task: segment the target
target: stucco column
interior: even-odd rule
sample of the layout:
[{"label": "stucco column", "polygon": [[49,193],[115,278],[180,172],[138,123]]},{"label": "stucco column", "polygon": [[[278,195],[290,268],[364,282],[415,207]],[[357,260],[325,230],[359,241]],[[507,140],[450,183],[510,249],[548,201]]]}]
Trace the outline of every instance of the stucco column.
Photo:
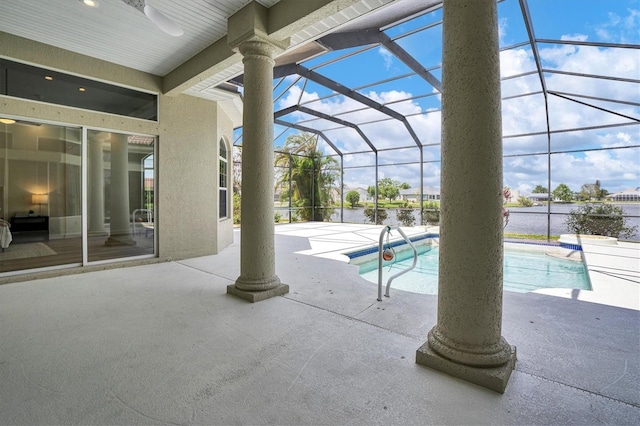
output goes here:
[{"label": "stucco column", "polygon": [[498,40],[497,9],[495,0],[443,0],[443,63],[441,207],[438,302],[437,324],[428,334],[427,342],[417,351],[416,362],[503,393],[515,362],[515,348],[510,346],[501,335],[503,287],[502,160],[500,80]]},{"label": "stucco column", "polygon": [[242,175],[242,208],[241,215],[240,270],[241,274],[233,285],[228,286],[227,292],[254,302],[287,293],[289,289],[287,285],[281,283],[275,271],[275,244],[273,212],[274,196],[273,101],[272,89],[274,57],[278,47],[266,40],[254,37],[239,44],[239,51],[243,55],[244,73]]},{"label": "stucco column", "polygon": [[105,133],[100,133],[88,137],[88,155],[89,159],[88,176],[88,183],[89,187],[88,196],[89,200],[88,223],[88,234],[91,236],[102,235],[106,235],[104,216],[104,178],[103,145],[105,137]]},{"label": "stucco column", "polygon": [[106,240],[105,245],[136,245],[136,241],[132,238],[130,222],[129,187],[128,168],[128,143],[126,135],[111,133],[111,164],[110,210],[110,237]]}]

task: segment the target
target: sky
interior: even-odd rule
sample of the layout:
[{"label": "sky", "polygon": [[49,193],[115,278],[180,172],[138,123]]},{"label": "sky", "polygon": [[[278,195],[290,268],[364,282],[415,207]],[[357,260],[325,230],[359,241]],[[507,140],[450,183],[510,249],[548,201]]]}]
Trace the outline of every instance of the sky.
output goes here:
[{"label": "sky", "polygon": [[[498,4],[499,31],[501,52],[503,149],[504,184],[526,196],[537,184],[553,189],[563,182],[576,192],[585,184],[599,180],[602,187],[611,193],[640,186],[640,125],[628,125],[640,117],[640,50],[636,49],[539,42],[538,47],[543,69],[553,71],[543,74],[547,89],[557,95],[548,95],[550,142],[547,138],[544,98],[538,74],[521,75],[536,70],[532,47],[526,43],[528,38],[518,0],[504,0]],[[440,186],[440,93],[432,86],[415,75],[384,47],[374,46],[330,53],[307,61],[303,65],[405,115],[423,146],[424,184],[435,188]],[[359,102],[343,96],[331,96],[331,90],[292,75],[274,87],[275,112],[301,101],[307,107],[357,123],[370,142],[379,149],[379,178],[388,177],[415,187],[420,186],[419,165],[420,151],[404,125],[377,111],[364,110]],[[536,39],[580,41],[640,45],[640,0],[529,0],[528,4]],[[372,186],[375,181],[375,158],[365,140],[354,130],[296,111],[281,118],[320,130],[344,153],[345,185],[351,188]],[[442,48],[441,11],[438,10],[384,31],[412,55],[440,81]],[[275,146],[283,145],[287,135],[298,132],[276,125],[274,129]],[[320,143],[321,148],[327,155],[335,152],[326,143]],[[351,57],[335,62],[330,60],[358,51]],[[551,160],[546,154],[549,145],[552,153]],[[592,126],[610,126],[605,128],[585,129]],[[548,179],[549,162],[551,166],[551,183]],[[569,97],[592,106],[565,99]],[[383,150],[398,147],[407,148],[390,151]],[[563,72],[578,73],[582,76],[568,75]],[[599,108],[613,110],[616,114],[603,111]],[[363,151],[369,154],[347,155]]]}]

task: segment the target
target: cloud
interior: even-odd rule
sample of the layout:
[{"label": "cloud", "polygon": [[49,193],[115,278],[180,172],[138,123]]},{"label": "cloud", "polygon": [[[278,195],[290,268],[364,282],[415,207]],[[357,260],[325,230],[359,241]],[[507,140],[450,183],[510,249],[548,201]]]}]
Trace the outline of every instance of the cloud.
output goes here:
[{"label": "cloud", "polygon": [[393,62],[394,57],[392,53],[390,52],[385,48],[381,46],[381,47],[377,49],[378,52],[383,59],[383,62],[386,70],[388,70],[392,68]]},{"label": "cloud", "polygon": [[[564,151],[552,154],[550,160],[546,153],[548,147],[546,106],[538,73],[523,75],[538,70],[531,50],[525,46],[500,52],[501,77],[520,76],[502,81],[502,97],[513,97],[502,101],[503,136],[526,135],[504,138],[504,184],[526,195],[537,185],[550,186],[551,191],[562,182],[577,192],[583,184],[600,180],[604,188],[612,192],[638,186],[640,153],[640,128],[636,125],[573,131],[580,128],[628,123],[623,117],[552,95],[547,96],[551,129],[551,152]],[[278,103],[278,109],[295,104],[300,97],[311,108],[356,123],[376,147],[381,150],[401,146],[415,147],[415,143],[404,125],[376,110],[366,109],[358,102],[343,96],[334,96],[320,100],[321,94],[312,91],[303,93],[299,82]],[[539,50],[544,69],[555,71],[598,75],[636,80],[640,74],[640,62],[635,49],[609,48],[575,45],[545,44]],[[440,162],[441,113],[437,112],[426,113],[428,109],[412,98],[411,87],[400,90],[370,91],[364,94],[377,102],[408,116],[407,120],[424,145],[437,144],[423,148],[424,185],[439,186]],[[617,81],[613,79],[597,79],[561,74],[545,73],[545,83],[550,90],[606,99],[637,102],[637,84]],[[379,152],[379,178],[387,177],[419,187],[419,166],[415,164],[420,158],[420,151],[416,148]],[[375,154],[345,155],[345,184],[352,187],[373,185],[375,179]],[[638,40],[637,24],[640,14],[637,10],[629,10],[626,16],[610,14],[606,22],[597,28],[610,41]],[[357,132],[349,127],[325,131],[327,135],[344,153],[371,150]],[[575,99],[633,117],[640,117],[640,108],[622,103],[610,103],[587,98]],[[376,66],[390,68],[392,59],[386,49],[378,49],[382,60]],[[310,127],[327,129],[338,126],[320,119],[304,123]],[[589,41],[586,34],[573,33],[562,36],[562,40]],[[499,22],[500,37],[505,37],[509,27],[506,19]],[[286,119],[309,120],[309,115],[295,113]],[[551,161],[551,183],[548,182],[549,161]],[[512,156],[533,153],[545,153],[541,155]],[[625,148],[608,150],[600,148]]]},{"label": "cloud", "polygon": [[[599,179],[605,188],[612,192],[638,186],[637,164],[640,159],[640,148],[630,148],[621,150],[552,154],[552,189],[560,183],[568,184],[573,190],[578,190],[587,181]],[[602,48],[586,46],[560,45],[548,46],[539,50],[544,68],[561,71],[635,79],[640,75],[640,65],[635,51],[630,49]],[[551,134],[551,151],[636,146],[640,144],[640,133],[637,126],[619,127],[556,133]],[[550,90],[607,99],[637,102],[637,84],[567,75],[546,73],[544,82]],[[548,101],[551,130],[565,130],[625,123],[631,122],[622,117],[549,94]],[[544,98],[541,94],[510,99],[502,101],[503,123],[504,136],[546,131],[546,120]],[[547,157],[546,155],[504,160],[505,183],[524,193],[535,186],[534,181],[547,187]],[[531,52],[523,47],[501,53],[501,69],[503,75],[515,75],[532,70],[533,58]],[[503,146],[506,154],[546,151],[546,135],[506,138]],[[518,93],[530,93],[541,90],[539,76],[534,75],[507,80],[503,84],[503,96],[512,96]],[[579,101],[610,109],[618,113],[632,117],[640,117],[640,108],[630,105],[577,97]],[[586,40],[585,35],[564,36],[563,39]]]},{"label": "cloud", "polygon": [[313,92],[306,92],[302,93],[302,88],[298,85],[293,85],[288,91],[278,102],[275,109],[284,109],[294,105],[298,104],[298,102],[304,103],[316,100],[320,97],[317,93]]},{"label": "cloud", "polygon": [[[634,79],[638,78],[639,63],[636,51],[631,49],[615,48],[603,48],[588,46],[560,45],[541,49],[539,50],[544,69],[568,71],[579,73]],[[579,79],[573,78],[569,80],[581,81]]]},{"label": "cloud", "polygon": [[508,19],[506,18],[500,18],[498,22],[498,31],[500,43],[500,45],[504,45],[504,40],[507,33],[508,25]]},{"label": "cloud", "polygon": [[575,34],[573,35],[563,35],[561,36],[561,40],[568,41],[586,41],[588,38],[588,36],[583,34]]},{"label": "cloud", "polygon": [[504,77],[518,75],[527,72],[534,71],[537,69],[530,49],[519,48],[517,49],[511,49],[500,52],[500,60],[501,76]]},{"label": "cloud", "polygon": [[594,30],[599,39],[606,42],[611,42],[637,44],[640,39],[640,22],[640,10],[631,9],[627,9],[628,16],[621,16],[616,13],[611,12],[607,14],[608,21],[595,26]]}]

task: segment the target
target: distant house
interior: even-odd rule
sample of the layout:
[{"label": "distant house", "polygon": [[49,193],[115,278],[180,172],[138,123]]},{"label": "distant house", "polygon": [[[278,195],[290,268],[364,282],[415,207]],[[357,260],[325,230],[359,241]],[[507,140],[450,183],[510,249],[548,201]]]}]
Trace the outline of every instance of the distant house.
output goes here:
[{"label": "distant house", "polygon": [[[411,188],[407,189],[400,189],[400,198],[405,201],[410,202],[418,202],[420,195],[420,188]],[[438,188],[428,186],[424,186],[423,189],[422,201],[440,201],[440,189]]]},{"label": "distant house", "polygon": [[520,196],[520,191],[517,189],[510,189],[510,193],[511,195],[507,200],[506,198],[505,202],[510,203],[516,202]]},{"label": "distant house", "polygon": [[538,202],[548,202],[550,199],[550,194],[548,193],[533,193],[529,195],[526,197],[535,203]]},{"label": "distant house", "polygon": [[619,201],[617,202],[626,201],[640,201],[640,187],[633,189],[626,189],[622,191],[615,193],[607,195],[607,198],[613,201]]},{"label": "distant house", "polygon": [[144,180],[144,190],[147,191],[152,191],[154,187],[154,178],[145,177]]},{"label": "distant house", "polygon": [[351,191],[357,191],[360,197],[358,202],[372,202],[373,198],[369,196],[368,191],[367,193],[367,188],[359,187],[352,188],[348,187],[345,186],[344,190],[343,191],[343,198],[345,202],[346,200],[346,195]]}]

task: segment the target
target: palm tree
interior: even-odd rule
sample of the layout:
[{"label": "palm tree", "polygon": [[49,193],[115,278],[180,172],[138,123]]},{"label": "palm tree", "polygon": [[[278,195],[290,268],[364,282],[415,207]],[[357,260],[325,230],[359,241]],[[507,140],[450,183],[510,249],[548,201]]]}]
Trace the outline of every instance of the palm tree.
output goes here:
[{"label": "palm tree", "polygon": [[326,208],[333,204],[333,190],[339,173],[337,169],[338,162],[332,157],[325,156],[317,147],[318,137],[307,133],[303,133],[289,136],[286,140],[284,147],[276,147],[275,166],[281,170],[277,175],[276,189],[280,190],[283,195],[291,196],[292,204],[297,207],[301,207],[301,219],[306,220],[323,221],[331,216],[332,211]]}]

